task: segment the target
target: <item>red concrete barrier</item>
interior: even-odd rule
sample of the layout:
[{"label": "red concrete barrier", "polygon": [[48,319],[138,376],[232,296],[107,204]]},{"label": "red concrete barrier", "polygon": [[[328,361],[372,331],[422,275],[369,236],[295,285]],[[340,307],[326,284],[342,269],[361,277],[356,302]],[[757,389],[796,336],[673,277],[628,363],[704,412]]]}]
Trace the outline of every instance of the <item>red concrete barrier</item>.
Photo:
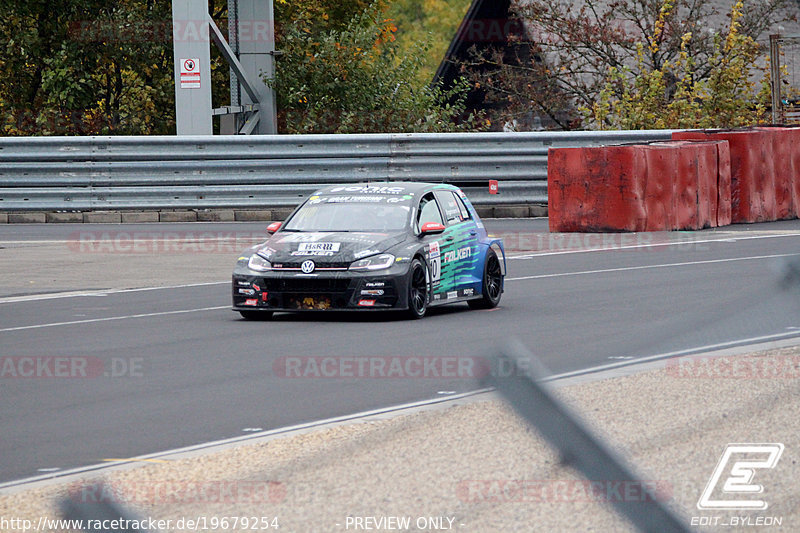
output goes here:
[{"label": "red concrete barrier", "polygon": [[646,162],[646,167],[640,177],[644,181],[646,218],[645,231],[663,231],[672,229],[676,222],[675,203],[675,181],[678,152],[674,147],[659,143],[654,145],[637,146],[636,149],[643,151]]},{"label": "red concrete barrier", "polygon": [[731,190],[732,184],[730,148],[728,141],[719,141],[715,143],[717,147],[717,174],[716,181],[717,197],[716,226],[720,227],[732,224]]},{"label": "red concrete barrier", "polygon": [[548,151],[548,182],[550,230],[554,232],[652,231],[705,228],[730,223],[730,166],[727,142],[691,142],[673,141],[646,145],[579,148],[553,148]]},{"label": "red concrete barrier", "polygon": [[647,169],[643,152],[634,146],[613,146],[609,147],[553,148],[548,151],[548,210],[550,230],[554,232],[596,232],[619,231],[643,231],[645,227],[645,214],[641,175]]},{"label": "red concrete barrier", "polygon": [[767,157],[771,165],[771,169],[774,173],[775,195],[775,212],[776,220],[781,220],[797,218],[799,205],[796,199],[795,187],[798,182],[798,173],[800,169],[796,162],[797,156],[795,152],[800,148],[800,129],[789,127],[760,127],[756,129],[767,135],[767,141],[768,150]]},{"label": "red concrete barrier", "polygon": [[731,175],[731,200],[732,222],[757,222],[796,217],[793,187],[796,180],[793,161],[794,150],[792,141],[787,139],[796,136],[783,128],[756,128],[754,129],[674,132],[673,139],[726,140],[730,143]]},{"label": "red concrete barrier", "polygon": [[800,128],[793,128],[790,133],[791,141],[791,151],[790,158],[792,161],[793,174],[792,172],[792,193],[793,211],[795,217],[800,217]]}]

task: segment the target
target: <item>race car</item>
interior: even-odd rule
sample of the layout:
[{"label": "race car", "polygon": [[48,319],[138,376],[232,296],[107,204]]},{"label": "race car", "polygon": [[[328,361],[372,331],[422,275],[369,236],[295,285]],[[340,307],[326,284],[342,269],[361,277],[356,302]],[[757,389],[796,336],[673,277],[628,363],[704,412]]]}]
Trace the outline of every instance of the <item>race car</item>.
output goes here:
[{"label": "race car", "polygon": [[303,202],[283,223],[276,222],[267,226],[268,240],[247,250],[238,258],[232,277],[233,309],[246,319],[269,319],[275,311],[403,310],[409,318],[422,318],[429,307],[465,301],[473,308],[494,308],[503,294],[506,263],[502,240],[489,237],[473,206],[461,190],[452,185],[409,182],[372,182],[328,187],[318,190]]}]

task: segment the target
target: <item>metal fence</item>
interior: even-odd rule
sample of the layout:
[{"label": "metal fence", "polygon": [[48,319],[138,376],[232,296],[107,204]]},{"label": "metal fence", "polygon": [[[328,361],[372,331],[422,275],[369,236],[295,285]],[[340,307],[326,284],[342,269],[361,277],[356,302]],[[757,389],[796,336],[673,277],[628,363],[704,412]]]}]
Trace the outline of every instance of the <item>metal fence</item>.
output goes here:
[{"label": "metal fence", "polygon": [[[230,207],[268,207],[293,206],[323,184],[394,180],[445,182],[459,185],[478,205],[547,203],[547,150],[551,147],[604,145],[670,139],[671,130],[632,131],[418,134],[310,135],[183,137],[51,137],[0,139],[0,211],[48,210],[53,211],[119,209],[192,209]],[[499,180],[499,195],[489,195],[488,180]]]}]

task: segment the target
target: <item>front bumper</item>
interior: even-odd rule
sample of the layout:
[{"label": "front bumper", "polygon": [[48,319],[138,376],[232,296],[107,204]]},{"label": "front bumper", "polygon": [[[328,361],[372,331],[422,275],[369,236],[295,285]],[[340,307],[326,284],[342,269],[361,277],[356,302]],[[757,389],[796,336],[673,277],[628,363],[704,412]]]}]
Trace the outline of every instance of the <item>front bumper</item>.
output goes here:
[{"label": "front bumper", "polygon": [[237,267],[232,276],[232,297],[234,310],[283,311],[316,311],[398,309],[407,309],[408,279],[408,265],[397,265],[383,271],[373,272],[334,271],[305,274],[294,271],[275,270],[262,273],[257,273],[246,268]]}]

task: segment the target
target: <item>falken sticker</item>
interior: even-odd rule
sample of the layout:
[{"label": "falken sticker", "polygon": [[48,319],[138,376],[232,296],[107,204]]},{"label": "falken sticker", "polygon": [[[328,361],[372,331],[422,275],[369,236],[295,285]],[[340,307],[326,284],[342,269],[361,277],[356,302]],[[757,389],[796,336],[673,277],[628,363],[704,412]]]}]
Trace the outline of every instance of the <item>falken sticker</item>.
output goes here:
[{"label": "falken sticker", "polygon": [[246,299],[244,303],[244,305],[249,306],[257,306],[258,300],[256,299]]},{"label": "falken sticker", "polygon": [[448,263],[471,257],[471,247],[467,246],[468,247],[463,247],[457,250],[453,250],[446,252],[443,257],[443,263]]},{"label": "falken sticker", "polygon": [[331,256],[335,255],[335,252],[317,251],[310,252],[294,251],[296,252],[291,252],[290,256]]}]

